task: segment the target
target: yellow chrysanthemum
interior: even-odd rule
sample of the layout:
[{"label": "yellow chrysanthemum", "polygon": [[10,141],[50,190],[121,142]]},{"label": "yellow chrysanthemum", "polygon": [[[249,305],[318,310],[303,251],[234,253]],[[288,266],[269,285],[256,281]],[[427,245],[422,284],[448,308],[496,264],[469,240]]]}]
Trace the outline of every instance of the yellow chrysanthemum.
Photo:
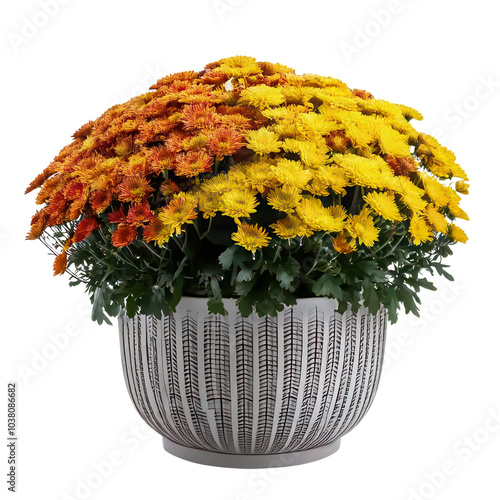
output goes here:
[{"label": "yellow chrysanthemum", "polygon": [[227,174],[220,174],[216,176],[211,178],[204,181],[201,185],[202,190],[207,193],[211,193],[220,196],[224,193],[232,190],[237,185],[231,180]]},{"label": "yellow chrysanthemum", "polygon": [[419,215],[413,215],[410,221],[409,229],[412,239],[413,243],[417,245],[433,240],[433,234],[431,229],[428,225],[423,217]]},{"label": "yellow chrysanthemum", "polygon": [[283,149],[286,151],[298,154],[303,163],[308,167],[318,167],[327,163],[328,159],[328,149],[324,140],[317,143],[306,140],[302,140],[287,138],[283,142]]},{"label": "yellow chrysanthemum", "polygon": [[207,218],[215,216],[217,212],[221,209],[221,203],[220,196],[214,193],[210,192],[205,192],[201,191],[197,194],[198,198],[199,210],[203,213],[203,217]]},{"label": "yellow chrysanthemum", "polygon": [[182,230],[182,226],[187,223],[192,224],[197,215],[195,208],[196,208],[196,202],[192,197],[184,196],[179,196],[171,201],[167,207],[162,209],[162,211],[159,215],[159,218],[162,223],[166,225],[168,230],[172,230],[176,234],[180,234]]},{"label": "yellow chrysanthemum", "polygon": [[283,143],[279,139],[279,135],[275,132],[265,127],[263,127],[257,130],[253,130],[248,132],[245,137],[248,143],[247,147],[256,153],[261,155],[279,152]]},{"label": "yellow chrysanthemum", "polygon": [[467,213],[460,207],[456,201],[451,201],[448,205],[450,212],[454,217],[459,218],[466,220],[469,220],[469,217]]},{"label": "yellow chrysanthemum", "polygon": [[364,207],[359,214],[349,216],[347,229],[353,238],[357,239],[361,243],[369,247],[373,246],[376,241],[378,240],[379,230],[375,225],[373,218],[372,218],[368,209]]},{"label": "yellow chrysanthemum", "polygon": [[452,223],[450,223],[448,229],[448,236],[454,240],[459,242],[466,243],[468,239],[468,238],[465,232],[459,227]]},{"label": "yellow chrysanthemum", "polygon": [[410,156],[410,147],[408,143],[408,137],[401,134],[389,126],[383,126],[378,128],[377,135],[378,141],[381,151],[385,154],[397,157],[403,157]]},{"label": "yellow chrysanthemum", "polygon": [[244,185],[257,190],[261,193],[263,193],[270,188],[274,187],[278,184],[272,171],[269,164],[264,162],[259,163],[252,163],[247,165],[242,171],[241,181]]},{"label": "yellow chrysanthemum", "polygon": [[256,224],[252,225],[242,223],[236,232],[232,234],[232,240],[249,251],[254,252],[258,249],[268,246],[271,239],[266,231]]},{"label": "yellow chrysanthemum", "polygon": [[448,204],[450,200],[450,197],[446,187],[441,184],[438,180],[431,176],[423,173],[419,172],[419,176],[422,181],[424,188],[426,193],[436,206],[442,207]]},{"label": "yellow chrysanthemum", "polygon": [[402,217],[398,209],[393,196],[388,193],[372,192],[362,197],[374,212],[386,219],[394,222],[402,220]]},{"label": "yellow chrysanthemum", "polygon": [[395,179],[392,171],[388,164],[380,157],[376,156],[364,157],[353,154],[335,154],[331,156],[335,163],[340,166],[348,178],[356,185],[380,189],[385,189],[390,181]]},{"label": "yellow chrysanthemum", "polygon": [[252,57],[242,56],[236,56],[234,57],[226,58],[219,61],[220,65],[219,70],[228,76],[236,78],[244,78],[249,76],[262,74],[262,70],[257,63],[256,59]]},{"label": "yellow chrysanthemum", "polygon": [[344,221],[338,218],[334,217],[328,209],[324,207],[320,199],[316,198],[304,197],[296,209],[297,214],[303,222],[316,231],[336,232],[342,230],[345,225]]},{"label": "yellow chrysanthemum", "polygon": [[254,195],[254,192],[247,190],[244,191],[237,189],[224,193],[221,198],[221,208],[222,214],[233,218],[237,220],[242,217],[249,217],[251,213],[255,213],[258,202]]},{"label": "yellow chrysanthemum", "polygon": [[325,187],[332,189],[333,192],[337,194],[345,195],[347,190],[343,189],[348,185],[348,181],[343,171],[339,168],[334,166],[327,165],[325,166],[320,166],[315,173],[315,175],[319,181],[325,185]]},{"label": "yellow chrysanthemum", "polygon": [[279,88],[266,86],[268,85],[261,84],[250,87],[242,91],[240,97],[239,102],[259,109],[265,109],[271,106],[277,106],[285,102],[285,97]]},{"label": "yellow chrysanthemum", "polygon": [[299,189],[304,189],[313,176],[311,172],[303,168],[302,164],[300,162],[286,159],[280,159],[275,166],[271,166],[271,170],[280,183]]},{"label": "yellow chrysanthemum", "polygon": [[276,223],[269,225],[279,237],[283,239],[290,239],[294,238],[298,236],[300,237],[309,236],[313,234],[313,230],[304,225],[302,221],[297,217],[293,215],[288,215],[286,218],[278,220]]},{"label": "yellow chrysanthemum", "polygon": [[432,204],[428,204],[425,210],[425,215],[428,221],[435,230],[443,233],[447,233],[448,222],[445,216],[441,213],[437,207]]},{"label": "yellow chrysanthemum", "polygon": [[469,193],[469,189],[470,185],[464,181],[460,180],[456,182],[455,187],[456,191],[462,194],[468,195]]},{"label": "yellow chrysanthemum", "polygon": [[292,213],[297,206],[301,199],[300,192],[297,188],[285,185],[283,187],[272,190],[269,194],[267,198],[268,203],[275,209],[287,213]]}]

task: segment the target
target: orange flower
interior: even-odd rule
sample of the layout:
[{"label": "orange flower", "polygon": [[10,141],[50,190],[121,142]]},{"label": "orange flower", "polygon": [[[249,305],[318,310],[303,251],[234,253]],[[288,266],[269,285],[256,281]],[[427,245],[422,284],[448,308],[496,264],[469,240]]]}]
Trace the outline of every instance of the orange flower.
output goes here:
[{"label": "orange flower", "polygon": [[192,223],[192,220],[197,218],[197,213],[195,209],[196,205],[196,202],[190,199],[182,197],[178,197],[171,201],[167,207],[163,208],[163,212],[159,216],[160,220],[165,224],[173,229],[176,234],[180,234],[182,225],[186,223]]},{"label": "orange flower", "polygon": [[175,169],[175,173],[180,176],[191,177],[195,177],[201,173],[211,171],[211,167],[213,163],[213,158],[208,155],[203,149],[199,151],[191,151],[178,155],[177,156],[177,163]]},{"label": "orange flower", "polygon": [[126,216],[123,210],[123,207],[120,207],[120,209],[109,214],[108,217],[109,222],[114,223],[120,223],[125,222],[126,218]]},{"label": "orange flower", "polygon": [[87,217],[82,220],[78,225],[74,235],[72,239],[73,243],[76,243],[81,241],[88,237],[91,233],[91,232],[95,230],[99,227],[99,223],[95,217],[91,216],[92,217]]},{"label": "orange flower", "polygon": [[153,213],[152,213],[148,202],[144,201],[142,204],[138,204],[132,205],[127,214],[126,221],[129,225],[134,226],[140,226],[147,222],[151,221],[153,218]]},{"label": "orange flower", "polygon": [[154,217],[152,221],[146,226],[143,232],[143,237],[144,241],[149,242],[154,241],[158,239],[163,228],[163,224],[158,217]]},{"label": "orange flower", "polygon": [[215,130],[210,134],[208,144],[210,154],[216,156],[217,160],[222,160],[226,156],[230,156],[243,146],[244,143],[242,134],[237,132],[233,129],[227,128],[221,128]]},{"label": "orange flower", "polygon": [[56,257],[53,266],[53,272],[54,276],[64,273],[66,269],[67,265],[67,255],[65,251],[64,251]]},{"label": "orange flower", "polygon": [[108,208],[112,201],[112,194],[110,191],[102,190],[97,190],[92,193],[90,199],[90,203],[93,210],[97,213],[101,213],[107,208]]},{"label": "orange flower", "polygon": [[334,249],[338,252],[343,254],[347,254],[352,252],[356,250],[356,243],[352,238],[348,238],[348,233],[344,230],[335,237],[331,239]]},{"label": "orange flower", "polygon": [[45,168],[42,173],[37,176],[29,185],[25,192],[25,194],[27,194],[35,189],[36,189],[43,185],[43,184],[47,179],[53,175],[53,171],[50,165],[49,167]]},{"label": "orange flower", "polygon": [[111,241],[114,246],[121,248],[128,245],[136,238],[137,234],[135,227],[125,224],[120,224],[117,229],[112,235]]},{"label": "orange flower", "polygon": [[39,211],[32,217],[31,224],[31,229],[25,239],[31,240],[38,239],[46,228],[47,226],[48,215],[45,209]]},{"label": "orange flower", "polygon": [[119,188],[119,200],[122,201],[137,203],[141,203],[154,189],[150,186],[145,178],[139,175],[134,175],[124,180],[121,184]]},{"label": "orange flower", "polygon": [[198,103],[187,106],[185,106],[182,112],[182,116],[181,120],[186,130],[193,130],[213,127],[217,121],[217,115],[213,106],[205,103]]}]

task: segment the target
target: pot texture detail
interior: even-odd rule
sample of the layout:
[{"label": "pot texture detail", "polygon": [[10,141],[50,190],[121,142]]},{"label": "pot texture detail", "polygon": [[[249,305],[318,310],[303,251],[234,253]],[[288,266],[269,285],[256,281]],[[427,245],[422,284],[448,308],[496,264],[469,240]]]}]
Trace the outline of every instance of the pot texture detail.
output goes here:
[{"label": "pot texture detail", "polygon": [[356,314],[349,311],[339,314],[335,300],[323,298],[299,299],[296,306],[287,307],[275,317],[240,316],[233,298],[225,300],[226,316],[208,314],[207,299],[183,297],[175,312],[160,319],[142,314],[129,319],[124,313],[119,318],[122,361],[127,388],[136,408],[144,420],[164,438],[164,448],[173,454],[194,462],[233,467],[259,467],[293,465],[312,461],[335,452],[339,446],[341,437],[357,425],[371,405],[379,382],[388,314],[382,307],[374,316],[362,307]]}]

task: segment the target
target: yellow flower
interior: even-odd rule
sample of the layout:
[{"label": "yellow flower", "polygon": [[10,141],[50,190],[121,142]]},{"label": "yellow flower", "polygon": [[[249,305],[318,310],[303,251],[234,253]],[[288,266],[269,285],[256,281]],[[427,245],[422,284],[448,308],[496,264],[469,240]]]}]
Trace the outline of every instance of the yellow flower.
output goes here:
[{"label": "yellow flower", "polygon": [[230,191],[235,188],[235,183],[231,180],[227,174],[220,174],[207,180],[201,183],[201,187],[204,192],[214,194],[220,196],[224,193]]},{"label": "yellow flower", "polygon": [[334,154],[332,157],[333,161],[340,166],[349,179],[356,185],[380,189],[385,189],[390,182],[394,183],[395,176],[387,163],[380,156],[371,156],[367,158],[353,154]]},{"label": "yellow flower", "polygon": [[345,208],[341,205],[335,205],[328,207],[328,211],[331,216],[337,219],[344,221],[347,217],[347,212]]},{"label": "yellow flower", "polygon": [[286,218],[278,220],[276,223],[269,225],[279,237],[283,239],[291,239],[297,237],[309,236],[313,234],[313,231],[309,228],[307,228],[299,218],[293,215],[288,215]]},{"label": "yellow flower", "polygon": [[308,167],[318,167],[327,163],[328,159],[328,148],[324,139],[317,144],[308,140],[302,140],[287,138],[283,142],[283,149],[286,151],[298,154],[303,163]]},{"label": "yellow flower", "polygon": [[358,215],[349,215],[349,224],[347,228],[352,237],[357,239],[361,243],[369,247],[373,246],[378,239],[379,229],[375,227],[374,221],[369,211],[365,206]]},{"label": "yellow flower", "polygon": [[345,224],[342,219],[334,217],[329,210],[324,207],[320,199],[316,198],[305,197],[301,201],[296,210],[296,212],[300,219],[312,229],[317,231],[336,232],[341,230],[344,228]]},{"label": "yellow flower", "polygon": [[163,211],[159,215],[160,221],[167,226],[166,233],[167,233],[171,230],[177,234],[181,234],[181,228],[183,224],[188,223],[192,224],[197,215],[195,208],[196,208],[196,202],[192,197],[184,196],[179,196],[171,201],[167,207],[162,209]]},{"label": "yellow flower", "polygon": [[282,211],[286,213],[292,213],[299,202],[301,198],[299,190],[297,188],[285,185],[283,187],[275,189],[271,191],[267,198],[268,203],[276,210]]},{"label": "yellow flower", "polygon": [[279,88],[271,87],[261,84],[246,89],[241,92],[240,98],[240,102],[260,109],[264,109],[273,106],[277,106],[281,104],[286,100]]},{"label": "yellow flower", "polygon": [[340,168],[333,166],[328,165],[326,166],[320,166],[316,172],[317,178],[327,187],[333,190],[334,193],[344,195],[346,194],[346,190],[344,188],[348,185],[348,181],[344,173]]},{"label": "yellow flower", "polygon": [[210,192],[205,192],[201,191],[197,193],[198,197],[199,209],[203,214],[203,218],[207,218],[215,216],[217,212],[221,209],[221,203],[220,196],[214,193]]},{"label": "yellow flower", "polygon": [[331,238],[332,244],[334,249],[338,252],[343,254],[347,254],[357,250],[356,241],[350,237],[349,231],[345,230],[336,236]]},{"label": "yellow flower", "polygon": [[401,134],[389,126],[381,126],[377,132],[378,141],[381,151],[385,154],[397,157],[405,157],[410,156],[410,147],[408,143],[408,137]]},{"label": "yellow flower", "polygon": [[438,180],[433,177],[426,174],[419,173],[422,180],[424,187],[426,193],[436,206],[441,207],[445,206],[449,203],[450,199],[449,193],[446,188]]},{"label": "yellow flower", "polygon": [[268,189],[277,185],[277,183],[269,164],[262,162],[257,163],[249,163],[242,171],[241,182],[245,185],[262,193],[263,193]]},{"label": "yellow flower", "polygon": [[465,232],[459,227],[452,223],[450,223],[448,229],[448,236],[454,240],[459,242],[466,243],[468,239],[468,238]]},{"label": "yellow flower", "polygon": [[469,189],[470,185],[464,181],[460,180],[456,182],[455,187],[456,191],[462,194],[466,194],[465,195],[469,194]]},{"label": "yellow flower", "polygon": [[426,208],[426,213],[425,213],[427,220],[432,226],[435,230],[443,233],[447,233],[448,222],[443,214],[439,210],[439,209],[432,204],[428,204]]},{"label": "yellow flower", "polygon": [[283,143],[279,139],[279,135],[275,132],[265,127],[263,127],[257,130],[253,130],[248,132],[245,137],[248,143],[248,148],[261,155],[275,152],[279,152]]},{"label": "yellow flower", "polygon": [[465,211],[460,207],[459,206],[457,202],[453,201],[451,201],[448,205],[448,207],[451,213],[454,217],[460,218],[465,220],[469,220],[469,217]]},{"label": "yellow flower", "polygon": [[417,245],[433,240],[433,234],[430,228],[423,217],[419,215],[413,215],[410,221],[410,225],[409,229],[412,239],[413,243]]},{"label": "yellow flower", "polygon": [[254,253],[256,249],[268,246],[269,242],[271,239],[266,231],[256,224],[252,225],[242,223],[238,228],[237,232],[232,234],[232,240],[236,242],[237,244]]},{"label": "yellow flower", "polygon": [[400,213],[394,200],[394,196],[388,193],[372,192],[362,197],[371,208],[374,212],[386,219],[394,222],[403,220]]},{"label": "yellow flower", "polygon": [[242,56],[233,56],[235,57],[226,58],[219,61],[220,65],[219,70],[228,76],[236,78],[244,78],[253,75],[257,75],[263,72],[257,63],[256,59],[252,57]]},{"label": "yellow flower", "polygon": [[317,178],[313,178],[312,182],[307,185],[306,190],[313,194],[315,196],[321,197],[324,196],[328,196],[329,192],[326,185],[325,185]]},{"label": "yellow flower", "polygon": [[275,166],[270,167],[272,172],[273,172],[279,182],[286,185],[300,189],[304,189],[307,184],[313,177],[312,173],[304,168],[300,162],[286,159],[280,159]]},{"label": "yellow flower", "polygon": [[258,202],[254,195],[254,192],[249,190],[244,191],[242,190],[233,190],[223,194],[221,198],[221,206],[222,214],[233,218],[238,222],[239,217],[249,217],[251,213],[255,213]]}]

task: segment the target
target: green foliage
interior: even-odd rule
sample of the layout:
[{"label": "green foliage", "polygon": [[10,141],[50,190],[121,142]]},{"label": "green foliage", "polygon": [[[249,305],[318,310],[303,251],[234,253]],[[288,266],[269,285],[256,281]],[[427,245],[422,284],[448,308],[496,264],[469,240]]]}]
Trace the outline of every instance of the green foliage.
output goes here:
[{"label": "green foliage", "polygon": [[[159,317],[175,309],[182,296],[207,297],[209,310],[214,313],[225,314],[223,298],[235,298],[242,315],[247,316],[255,309],[259,315],[274,315],[286,305],[293,305],[297,298],[320,296],[336,299],[342,312],[350,306],[356,311],[362,304],[375,313],[382,303],[388,310],[390,321],[395,322],[401,309],[418,315],[419,293],[422,288],[434,290],[433,284],[421,274],[425,270],[452,279],[441,259],[451,254],[452,239],[441,233],[430,243],[415,245],[402,236],[406,234],[404,223],[400,223],[385,241],[381,241],[371,248],[361,246],[355,253],[341,254],[334,250],[329,234],[316,234],[309,238],[286,240],[273,239],[269,246],[253,254],[242,247],[228,244],[223,228],[219,227],[220,239],[200,238],[195,225],[180,235],[172,237],[168,246],[160,247],[138,240],[124,248],[118,249],[111,244],[112,225],[95,230],[86,240],[74,245],[68,252],[68,267],[72,276],[71,285],[84,284],[93,304],[92,318],[99,323],[107,322],[122,309],[131,317],[139,312]],[[57,235],[53,233],[51,244],[58,241]]]}]

